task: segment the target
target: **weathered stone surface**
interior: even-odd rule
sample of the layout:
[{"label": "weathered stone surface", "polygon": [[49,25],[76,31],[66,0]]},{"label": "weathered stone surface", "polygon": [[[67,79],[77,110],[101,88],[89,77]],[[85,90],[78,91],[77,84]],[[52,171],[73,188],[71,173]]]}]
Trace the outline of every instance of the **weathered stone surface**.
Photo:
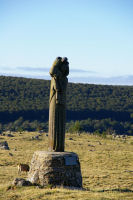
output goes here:
[{"label": "weathered stone surface", "polygon": [[22,178],[15,178],[12,183],[12,185],[17,186],[31,186],[33,184],[31,182]]},{"label": "weathered stone surface", "polygon": [[0,149],[9,150],[8,144],[7,141],[2,141],[4,142],[0,142]]},{"label": "weathered stone surface", "polygon": [[31,183],[35,184],[39,184],[43,186],[51,184],[52,185],[58,185],[74,187],[82,187],[82,178],[80,169],[80,165],[78,157],[78,155],[74,153],[66,152],[52,152],[40,151],[36,151],[33,156],[33,157],[31,161],[30,170],[28,175],[28,179]]}]

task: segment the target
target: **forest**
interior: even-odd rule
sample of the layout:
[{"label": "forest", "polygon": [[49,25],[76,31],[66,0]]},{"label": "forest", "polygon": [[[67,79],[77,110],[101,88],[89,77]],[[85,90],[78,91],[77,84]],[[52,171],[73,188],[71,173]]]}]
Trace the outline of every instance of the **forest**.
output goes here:
[{"label": "forest", "polygon": [[[105,132],[112,133],[133,135],[133,86],[116,86],[88,84],[74,83],[69,83],[67,91],[67,120],[66,127],[67,131],[73,132],[73,130],[80,132],[80,131],[91,132],[89,133],[98,132],[100,133]],[[48,131],[49,102],[49,97],[50,81],[48,80],[33,79],[13,77],[4,76],[0,76],[0,131],[7,130],[15,131],[22,130],[32,131],[37,130],[41,130]]]}]

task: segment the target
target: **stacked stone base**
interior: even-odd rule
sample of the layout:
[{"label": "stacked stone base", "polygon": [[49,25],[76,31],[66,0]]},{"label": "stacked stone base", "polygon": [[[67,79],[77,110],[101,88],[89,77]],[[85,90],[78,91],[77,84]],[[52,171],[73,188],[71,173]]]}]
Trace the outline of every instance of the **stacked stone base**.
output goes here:
[{"label": "stacked stone base", "polygon": [[28,175],[28,179],[30,182],[34,184],[38,184],[44,186],[50,185],[57,186],[57,185],[73,187],[82,187],[82,177],[80,167],[79,159],[77,154],[76,153],[66,152],[52,152],[42,151],[38,151],[36,152],[35,152],[31,161],[30,170]]}]

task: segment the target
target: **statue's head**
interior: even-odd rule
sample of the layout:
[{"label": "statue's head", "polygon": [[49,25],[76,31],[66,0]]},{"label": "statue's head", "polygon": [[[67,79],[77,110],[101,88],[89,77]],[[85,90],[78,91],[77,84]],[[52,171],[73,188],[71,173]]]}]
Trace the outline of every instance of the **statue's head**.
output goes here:
[{"label": "statue's head", "polygon": [[67,57],[63,57],[62,60],[62,62],[67,62],[68,61]]},{"label": "statue's head", "polygon": [[57,57],[56,60],[61,60],[62,58],[61,57]]},{"label": "statue's head", "polygon": [[50,74],[52,77],[55,76],[61,76],[59,77],[63,76],[67,76],[69,73],[69,63],[67,57],[62,57],[64,58],[60,57],[56,57],[55,61],[54,61],[53,65],[50,70]]}]

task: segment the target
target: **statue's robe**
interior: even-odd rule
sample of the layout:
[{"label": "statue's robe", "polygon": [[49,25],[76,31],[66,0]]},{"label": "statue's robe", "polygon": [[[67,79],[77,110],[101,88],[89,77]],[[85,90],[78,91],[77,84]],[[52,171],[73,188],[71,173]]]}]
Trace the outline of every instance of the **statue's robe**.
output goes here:
[{"label": "statue's robe", "polygon": [[[49,115],[49,149],[50,151],[54,151],[63,152],[64,150],[65,134],[65,130],[66,112],[66,92],[68,80],[66,76],[66,74],[68,75],[69,71],[69,67],[67,65],[66,67],[67,73],[66,72],[64,76],[59,70],[58,72],[58,67],[59,66],[55,65],[55,69],[53,65],[50,71],[50,74],[52,78],[51,80],[50,95]],[[65,65],[64,68],[65,70]]]}]

